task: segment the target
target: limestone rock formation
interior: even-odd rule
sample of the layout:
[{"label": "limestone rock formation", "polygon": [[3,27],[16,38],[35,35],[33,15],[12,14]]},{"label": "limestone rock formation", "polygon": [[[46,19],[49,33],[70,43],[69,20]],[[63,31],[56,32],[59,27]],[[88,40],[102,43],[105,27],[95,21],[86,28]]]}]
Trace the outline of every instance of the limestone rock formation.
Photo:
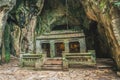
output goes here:
[{"label": "limestone rock formation", "polygon": [[4,34],[6,22],[8,17],[8,13],[11,11],[14,6],[16,2],[15,0],[0,0],[0,33],[1,31],[0,38],[0,45],[2,57],[3,63],[6,56],[5,55],[4,43],[3,39],[4,41],[3,37],[4,39]]},{"label": "limestone rock formation", "polygon": [[[111,54],[112,52],[112,57],[116,62],[119,69],[120,69],[120,61],[119,63],[120,56],[119,58],[120,54],[120,12],[119,8],[114,5],[114,3],[118,0],[103,0],[99,1],[93,0],[85,0],[83,1],[82,1],[85,11],[88,17],[93,20],[98,22],[98,26],[99,24],[98,28],[100,35],[103,36],[105,35],[105,37],[107,40],[108,45],[110,48]],[[109,53],[108,54],[109,56]]]}]

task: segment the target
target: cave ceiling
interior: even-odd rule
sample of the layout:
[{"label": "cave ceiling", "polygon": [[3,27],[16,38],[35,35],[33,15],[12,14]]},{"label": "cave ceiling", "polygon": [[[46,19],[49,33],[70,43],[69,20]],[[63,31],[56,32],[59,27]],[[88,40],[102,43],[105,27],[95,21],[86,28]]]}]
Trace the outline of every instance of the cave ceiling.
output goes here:
[{"label": "cave ceiling", "polygon": [[39,20],[38,21],[39,25],[37,26],[41,27],[42,25],[42,32],[48,32],[57,25],[66,25],[64,24],[69,25],[74,27],[78,27],[78,29],[82,29],[84,27],[84,23],[86,19],[87,19],[85,14],[84,9],[80,1],[76,0],[45,0],[45,3],[41,13],[39,17],[38,16]]},{"label": "cave ceiling", "polygon": [[52,27],[54,26],[52,25],[58,25],[67,24],[67,20],[68,22],[68,24],[71,25],[76,25],[80,26],[81,22],[80,24],[80,20],[82,20],[81,18],[85,16],[84,11],[82,6],[78,0],[66,0],[68,1],[64,0],[46,0],[45,3],[47,4],[45,4],[42,12],[40,16],[43,24],[47,24]]},{"label": "cave ceiling", "polygon": [[[86,16],[84,11],[84,7],[83,9],[81,2],[80,4],[80,1],[76,0],[32,0],[30,1],[26,0],[21,0],[18,4],[18,1],[16,5],[10,13],[9,15],[8,22],[10,21],[11,22],[14,24],[19,25],[17,26],[23,27],[27,25],[28,22],[29,24],[30,17],[37,16],[37,27],[41,27],[44,28],[40,30],[46,31],[50,31],[50,29],[51,29],[57,25],[63,25],[67,24],[71,26],[76,26],[83,27],[83,22]],[[39,4],[42,4],[43,6],[42,8]],[[24,15],[23,16],[23,17],[20,16]]]}]

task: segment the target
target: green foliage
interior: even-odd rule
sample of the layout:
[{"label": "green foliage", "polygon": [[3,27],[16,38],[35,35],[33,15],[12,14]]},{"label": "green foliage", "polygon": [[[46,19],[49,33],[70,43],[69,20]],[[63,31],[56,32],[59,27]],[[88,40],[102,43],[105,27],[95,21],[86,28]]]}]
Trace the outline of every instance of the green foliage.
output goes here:
[{"label": "green foliage", "polygon": [[37,19],[37,22],[35,30],[38,36],[39,35],[41,34],[41,24],[40,26],[41,22],[41,18],[39,16]]},{"label": "green foliage", "polygon": [[118,7],[120,10],[120,0],[116,2],[114,2],[114,6]]},{"label": "green foliage", "polygon": [[108,12],[110,8],[110,4],[109,0],[101,0],[100,3],[100,9],[102,10],[106,8],[107,8],[107,10]]},{"label": "green foliage", "polygon": [[9,63],[8,62],[10,61],[10,52],[6,51],[5,52],[5,62]]},{"label": "green foliage", "polygon": [[7,24],[6,24],[4,32],[4,39],[5,51],[5,61],[8,62],[9,62],[10,58],[10,48],[9,43],[10,45],[10,26]]},{"label": "green foliage", "polygon": [[105,7],[107,0],[101,0],[100,5],[100,9],[103,9]]}]

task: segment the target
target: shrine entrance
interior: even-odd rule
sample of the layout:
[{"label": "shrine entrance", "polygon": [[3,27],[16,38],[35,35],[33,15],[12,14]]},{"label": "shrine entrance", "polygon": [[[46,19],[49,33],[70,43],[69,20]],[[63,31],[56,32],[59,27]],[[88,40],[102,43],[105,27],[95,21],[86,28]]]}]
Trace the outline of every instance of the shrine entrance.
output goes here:
[{"label": "shrine entrance", "polygon": [[70,53],[80,53],[80,43],[78,42],[70,42],[69,45]]},{"label": "shrine entrance", "polygon": [[42,43],[42,47],[43,53],[44,53],[48,56],[46,57],[50,57],[50,44],[48,43]]},{"label": "shrine entrance", "polygon": [[62,57],[62,52],[65,51],[65,47],[63,42],[58,42],[60,43],[55,43],[55,57]]}]

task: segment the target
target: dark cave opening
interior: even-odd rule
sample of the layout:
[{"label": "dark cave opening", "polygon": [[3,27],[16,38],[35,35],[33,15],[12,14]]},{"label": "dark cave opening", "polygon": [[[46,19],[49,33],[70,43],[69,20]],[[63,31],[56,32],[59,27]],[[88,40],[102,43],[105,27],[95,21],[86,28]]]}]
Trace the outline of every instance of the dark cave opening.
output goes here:
[{"label": "dark cave opening", "polygon": [[[111,54],[110,46],[108,44],[107,38],[105,34],[105,28],[104,30],[103,26],[99,26],[98,22],[94,21],[91,21],[89,25],[89,29],[84,29],[84,30],[86,37],[86,44],[87,50],[95,50],[96,58],[96,63],[98,68],[102,68],[107,67],[105,68],[112,67],[115,69],[116,69],[116,65],[114,60],[112,59]],[[100,28],[102,31],[103,32],[100,32]]]},{"label": "dark cave opening", "polygon": [[[86,36],[86,41],[87,49],[89,50],[90,49],[94,49],[96,53],[96,58],[111,58],[110,50],[108,49],[110,49],[106,40],[107,39],[103,39],[106,38],[105,35],[104,33],[104,35],[99,32],[98,27],[98,23],[95,21],[91,21],[91,23],[89,25],[89,29],[85,32]],[[100,27],[99,29],[101,29]]]},{"label": "dark cave opening", "polygon": [[53,30],[51,31],[63,30],[71,29],[70,28],[70,26],[68,26],[65,24],[63,25],[57,25],[51,29]]},{"label": "dark cave opening", "polygon": [[50,31],[57,31],[66,30],[79,31],[83,31],[81,27],[77,25],[66,24],[62,24],[60,25],[56,25],[50,29],[52,30]]}]

